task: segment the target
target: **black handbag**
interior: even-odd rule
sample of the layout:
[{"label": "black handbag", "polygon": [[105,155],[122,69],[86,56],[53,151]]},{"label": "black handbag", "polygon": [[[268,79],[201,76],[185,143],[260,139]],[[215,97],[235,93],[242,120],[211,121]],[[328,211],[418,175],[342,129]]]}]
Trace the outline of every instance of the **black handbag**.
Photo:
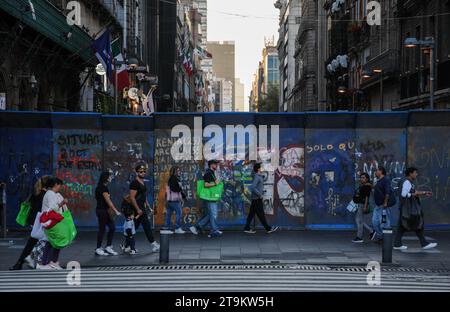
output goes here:
[{"label": "black handbag", "polygon": [[401,212],[401,219],[402,225],[406,230],[410,231],[414,231],[422,229],[424,224],[423,218],[423,214],[419,197],[411,196],[410,198],[406,198],[402,199]]}]

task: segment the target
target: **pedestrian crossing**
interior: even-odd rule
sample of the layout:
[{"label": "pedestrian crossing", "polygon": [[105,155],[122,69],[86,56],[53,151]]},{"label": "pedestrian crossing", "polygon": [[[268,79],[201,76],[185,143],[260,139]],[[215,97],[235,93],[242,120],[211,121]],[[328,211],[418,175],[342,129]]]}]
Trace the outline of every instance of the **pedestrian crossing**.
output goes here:
[{"label": "pedestrian crossing", "polygon": [[79,276],[79,285],[74,285],[73,272],[68,281],[69,271],[32,271],[0,272],[0,292],[88,292],[92,291],[113,292],[125,291],[180,292],[202,292],[206,291],[223,292],[247,292],[251,291],[262,292],[326,291],[349,292],[353,291],[372,292],[383,291],[408,292],[450,291],[450,273],[408,272],[388,272],[382,271],[380,278],[381,285],[369,285],[367,281],[368,271],[341,271],[322,269],[313,270],[295,269],[245,269],[223,270],[212,269],[158,270],[150,270],[134,269],[126,270],[116,269],[104,270],[94,269],[82,269]]}]

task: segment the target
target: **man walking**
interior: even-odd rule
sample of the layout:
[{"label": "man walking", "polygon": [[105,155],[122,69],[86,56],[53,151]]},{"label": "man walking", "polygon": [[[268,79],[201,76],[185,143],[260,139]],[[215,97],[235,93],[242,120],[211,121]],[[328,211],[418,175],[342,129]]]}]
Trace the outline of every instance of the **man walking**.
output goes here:
[{"label": "man walking", "polygon": [[135,226],[136,231],[142,223],[142,225],[146,236],[148,240],[152,246],[152,252],[158,252],[160,248],[159,244],[154,239],[147,211],[148,209],[152,213],[147,197],[147,189],[145,185],[144,179],[147,172],[147,167],[144,165],[138,165],[135,170],[136,170],[137,176],[135,180],[130,184],[130,195],[131,203],[137,215],[136,219],[134,220]]},{"label": "man walking", "polygon": [[[223,233],[219,229],[217,224],[218,210],[218,201],[207,200],[207,212],[205,216],[197,223],[196,229],[201,233],[204,227],[209,223],[211,227],[211,232],[208,237],[212,238],[215,237],[220,237]],[[210,160],[208,163],[208,168],[205,173],[203,177],[204,183],[205,188],[209,188],[214,187],[220,184],[220,181],[216,177],[215,173],[217,169],[218,161],[214,160]]]},{"label": "man walking", "polygon": [[254,173],[254,177],[253,182],[251,188],[251,198],[252,200],[249,213],[244,231],[245,233],[250,234],[254,234],[257,232],[253,229],[250,229],[250,225],[254,218],[256,214],[268,234],[272,233],[278,230],[278,227],[273,227],[269,226],[266,220],[263,207],[264,179],[262,175],[262,167],[260,163],[255,164],[253,169]]},{"label": "man walking", "polygon": [[419,239],[421,245],[424,250],[435,248],[438,243],[431,243],[426,240],[424,234],[424,229],[423,210],[422,212],[419,196],[433,196],[432,192],[426,191],[416,191],[413,183],[416,179],[418,175],[418,169],[413,167],[406,169],[405,173],[406,177],[401,187],[400,208],[400,214],[398,228],[396,238],[394,244],[394,250],[406,250],[408,247],[402,244],[402,238],[404,233],[408,231],[414,231]]},{"label": "man walking", "polygon": [[395,198],[392,193],[391,183],[390,179],[386,175],[386,169],[380,166],[376,171],[376,176],[378,180],[374,188],[374,198],[376,206],[373,211],[372,224],[373,222],[374,231],[371,237],[371,240],[381,241],[383,236],[383,227],[388,228],[391,226],[391,212],[388,208],[395,205]]}]

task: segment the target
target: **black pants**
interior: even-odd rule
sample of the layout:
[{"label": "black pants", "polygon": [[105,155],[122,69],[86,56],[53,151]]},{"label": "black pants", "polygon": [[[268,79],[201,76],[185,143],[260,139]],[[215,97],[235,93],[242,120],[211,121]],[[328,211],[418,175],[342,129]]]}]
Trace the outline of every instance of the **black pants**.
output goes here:
[{"label": "black pants", "polygon": [[32,237],[29,237],[29,238],[17,262],[17,263],[22,264],[23,264],[24,260],[31,252],[38,242],[38,240]]},{"label": "black pants", "polygon": [[[403,227],[401,220],[401,216],[402,214],[400,213],[399,221],[397,231],[396,237],[394,243],[394,247],[400,247],[403,245],[402,242],[402,238],[405,232],[409,231]],[[419,239],[421,246],[423,247],[429,244],[429,243],[425,238],[424,231],[423,227],[422,229],[414,231]]]},{"label": "black pants", "polygon": [[152,233],[152,230],[150,222],[146,213],[145,213],[137,219],[134,220],[136,232],[141,224],[142,224],[145,234],[149,242],[151,243],[155,242],[155,240]]},{"label": "black pants", "polygon": [[127,234],[125,236],[125,248],[130,247],[131,250],[135,250],[135,240],[134,236],[131,232],[131,230],[127,230]]},{"label": "black pants", "polygon": [[247,218],[247,222],[245,228],[245,230],[250,230],[250,225],[254,218],[256,214],[261,223],[268,232],[271,228],[267,223],[263,207],[263,203],[262,199],[253,199],[251,203],[250,210],[249,214]]},{"label": "black pants", "polygon": [[102,246],[103,239],[106,228],[107,225],[109,229],[109,230],[107,238],[107,246],[112,246],[112,243],[115,230],[115,226],[114,222],[111,218],[107,210],[97,210],[98,223],[99,229],[97,239],[97,248],[101,248]]}]

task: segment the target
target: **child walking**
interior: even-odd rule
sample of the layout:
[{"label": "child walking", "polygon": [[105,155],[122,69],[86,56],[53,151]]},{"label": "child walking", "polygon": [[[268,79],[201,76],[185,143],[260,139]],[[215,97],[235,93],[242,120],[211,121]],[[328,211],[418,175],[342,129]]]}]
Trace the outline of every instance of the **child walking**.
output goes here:
[{"label": "child walking", "polygon": [[121,246],[122,251],[131,255],[133,255],[137,253],[137,251],[135,247],[135,235],[136,233],[134,221],[134,213],[132,212],[128,212],[124,214],[126,219],[123,228],[124,230],[125,244]]}]

